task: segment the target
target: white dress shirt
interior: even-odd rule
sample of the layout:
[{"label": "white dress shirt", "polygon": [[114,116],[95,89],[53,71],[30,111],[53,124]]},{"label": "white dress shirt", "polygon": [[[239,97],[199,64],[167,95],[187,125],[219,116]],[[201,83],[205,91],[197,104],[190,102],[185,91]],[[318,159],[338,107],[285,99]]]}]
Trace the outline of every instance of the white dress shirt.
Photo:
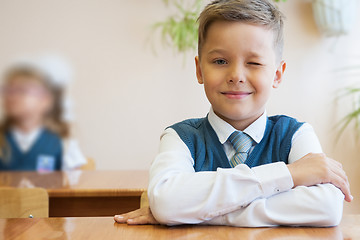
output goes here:
[{"label": "white dress shirt", "polygon": [[[82,153],[76,140],[72,139],[63,140],[63,153],[62,166],[62,170],[69,170],[78,168],[87,163],[86,159]],[[14,127],[11,131],[15,141],[22,152],[25,153],[29,151],[38,138],[43,128],[37,128],[33,130],[28,133],[25,133],[15,128]]]},{"label": "white dress shirt", "polygon": [[[251,168],[244,164],[228,169],[219,168],[215,171],[195,172],[193,165],[194,161],[188,148],[174,129],[169,128],[164,131],[161,137],[159,153],[152,164],[150,171],[150,180],[148,190],[149,200],[152,212],[155,218],[161,223],[169,225],[180,224],[203,224],[226,225],[246,227],[253,227],[283,225],[333,226],[338,224],[341,220],[344,196],[340,190],[331,184],[324,184],[308,187],[301,186],[294,188],[291,175],[285,163],[281,162],[268,164]],[[304,123],[293,136],[288,162],[292,163],[309,153],[318,153],[322,152],[319,141],[310,124]],[[216,115],[211,108],[208,117],[209,121],[223,146],[229,160],[236,152],[227,138],[236,130]],[[264,135],[267,119],[266,113],[265,113],[244,130],[256,143],[260,142]]]}]

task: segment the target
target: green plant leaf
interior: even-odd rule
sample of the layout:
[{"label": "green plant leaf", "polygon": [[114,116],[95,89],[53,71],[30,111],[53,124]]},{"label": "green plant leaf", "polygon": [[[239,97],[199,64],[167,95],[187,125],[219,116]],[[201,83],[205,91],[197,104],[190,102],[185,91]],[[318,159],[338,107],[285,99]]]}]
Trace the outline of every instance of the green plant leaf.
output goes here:
[{"label": "green plant leaf", "polygon": [[186,5],[183,0],[162,0],[168,6],[173,5],[177,11],[177,13],[170,16],[163,22],[158,22],[152,25],[152,31],[160,30],[163,45],[171,47],[178,52],[184,52],[196,49],[197,45],[197,30],[198,26],[197,21],[197,16],[199,15],[203,0],[194,0],[190,5],[188,4]]},{"label": "green plant leaf", "polygon": [[343,90],[343,91],[338,98],[347,98],[351,97],[355,98],[353,102],[353,110],[349,113],[342,119],[340,121],[338,125],[339,127],[337,138],[338,140],[350,123],[354,122],[355,125],[355,129],[357,133],[357,139],[360,135],[360,88],[358,87],[348,87]]}]

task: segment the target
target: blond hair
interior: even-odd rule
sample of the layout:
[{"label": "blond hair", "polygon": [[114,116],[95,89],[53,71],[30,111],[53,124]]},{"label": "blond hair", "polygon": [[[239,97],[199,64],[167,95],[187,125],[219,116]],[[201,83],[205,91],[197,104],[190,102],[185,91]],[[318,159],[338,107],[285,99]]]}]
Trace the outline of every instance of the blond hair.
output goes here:
[{"label": "blond hair", "polygon": [[[64,139],[70,137],[70,127],[68,123],[63,120],[63,96],[64,92],[62,87],[57,86],[50,81],[49,77],[44,72],[29,65],[23,64],[25,65],[18,65],[11,68],[5,73],[4,80],[5,83],[17,77],[25,77],[31,79],[35,79],[42,83],[43,85],[49,92],[53,98],[53,105],[51,109],[45,117],[44,127]],[[9,160],[11,153],[10,147],[7,142],[6,137],[6,133],[10,128],[12,124],[12,120],[8,116],[4,116],[0,123],[0,158],[6,161],[5,159]]]},{"label": "blond hair", "polygon": [[198,19],[199,26],[198,31],[198,55],[201,56],[201,51],[204,44],[205,44],[207,32],[212,23],[219,21],[241,22],[250,24],[254,24],[266,27],[270,29],[274,32],[274,49],[278,60],[281,60],[283,49],[283,22],[284,16],[272,2],[268,0],[215,0],[206,6],[204,10],[201,13]]}]

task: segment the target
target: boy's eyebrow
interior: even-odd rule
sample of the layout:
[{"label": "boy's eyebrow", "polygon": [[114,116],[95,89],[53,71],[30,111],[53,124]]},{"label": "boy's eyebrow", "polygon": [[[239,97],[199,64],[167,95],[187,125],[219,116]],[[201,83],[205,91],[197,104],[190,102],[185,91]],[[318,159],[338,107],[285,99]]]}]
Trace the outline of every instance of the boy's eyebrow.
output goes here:
[{"label": "boy's eyebrow", "polygon": [[249,53],[249,57],[262,58],[261,54],[260,54],[257,52],[252,51]]},{"label": "boy's eyebrow", "polygon": [[[224,54],[228,53],[228,51],[224,49],[213,49],[208,52],[209,56],[211,54],[216,54],[216,53],[220,54]],[[250,51],[247,55],[247,57],[262,58],[261,54],[258,54],[260,53],[254,51]]]},{"label": "boy's eyebrow", "polygon": [[224,49],[212,49],[212,50],[207,53],[209,54],[213,54],[215,53],[224,54],[228,52]]}]

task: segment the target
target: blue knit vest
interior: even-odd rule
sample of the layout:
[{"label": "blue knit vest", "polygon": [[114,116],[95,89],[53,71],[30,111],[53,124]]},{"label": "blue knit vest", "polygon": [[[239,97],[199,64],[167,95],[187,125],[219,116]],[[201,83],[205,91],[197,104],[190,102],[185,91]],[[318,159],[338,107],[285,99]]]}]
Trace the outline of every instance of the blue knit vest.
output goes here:
[{"label": "blue knit vest", "polygon": [[11,171],[48,171],[61,170],[62,164],[62,142],[60,137],[44,128],[33,145],[26,153],[22,152],[17,145],[14,138],[10,132],[6,133],[6,137],[7,143],[10,149],[9,155],[11,156],[9,160],[0,159],[0,170],[2,171],[6,170]]},{"label": "blue knit vest", "polygon": [[[194,160],[194,168],[196,172],[203,171],[216,171],[217,168],[231,168],[223,147],[219,140],[217,135],[211,126],[206,116],[205,118],[185,120],[169,127],[174,129],[189,149]],[[295,132],[301,127],[303,123],[299,122],[295,119],[284,115],[280,115],[267,118],[266,130],[262,139],[254,148],[245,162],[250,168],[257,166],[275,162],[283,162],[288,163],[288,156],[290,152],[292,142],[292,138]]]}]

